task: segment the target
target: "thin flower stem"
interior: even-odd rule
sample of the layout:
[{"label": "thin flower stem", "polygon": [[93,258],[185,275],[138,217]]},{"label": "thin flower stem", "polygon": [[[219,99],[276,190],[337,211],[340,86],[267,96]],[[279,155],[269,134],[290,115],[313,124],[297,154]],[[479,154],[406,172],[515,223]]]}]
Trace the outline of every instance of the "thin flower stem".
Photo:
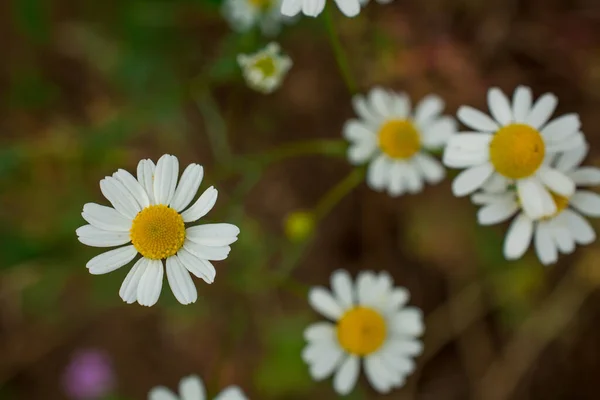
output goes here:
[{"label": "thin flower stem", "polygon": [[343,78],[348,89],[351,94],[357,93],[358,89],[356,82],[354,79],[350,69],[349,63],[340,41],[338,33],[333,20],[330,3],[328,3],[324,12],[324,19],[325,25],[335,57],[337,63]]},{"label": "thin flower stem", "polygon": [[364,174],[364,170],[360,168],[355,168],[354,170],[335,186],[326,193],[318,202],[314,209],[314,214],[316,219],[319,220],[325,216],[353,189],[361,182],[363,181]]}]

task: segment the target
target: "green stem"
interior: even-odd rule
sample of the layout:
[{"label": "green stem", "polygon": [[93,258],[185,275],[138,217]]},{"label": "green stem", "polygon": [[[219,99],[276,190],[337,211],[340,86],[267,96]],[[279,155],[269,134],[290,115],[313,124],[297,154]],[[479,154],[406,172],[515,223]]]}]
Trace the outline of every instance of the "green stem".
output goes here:
[{"label": "green stem", "polygon": [[219,108],[211,93],[209,88],[205,87],[199,87],[194,94],[194,98],[199,110],[203,117],[206,130],[212,152],[215,158],[219,164],[226,165],[232,158],[232,153],[228,141],[226,124],[219,110]]},{"label": "green stem", "polygon": [[363,181],[364,173],[364,169],[356,168],[354,170],[335,186],[326,193],[318,202],[314,209],[314,214],[316,219],[319,220],[328,214],[333,208],[336,205],[353,189],[360,183]]},{"label": "green stem", "polygon": [[358,89],[357,85],[352,75],[348,60],[341,44],[337,30],[334,23],[330,4],[327,4],[326,8],[324,11],[324,19],[325,25],[334,54],[343,79],[350,93],[353,94],[357,93]]}]

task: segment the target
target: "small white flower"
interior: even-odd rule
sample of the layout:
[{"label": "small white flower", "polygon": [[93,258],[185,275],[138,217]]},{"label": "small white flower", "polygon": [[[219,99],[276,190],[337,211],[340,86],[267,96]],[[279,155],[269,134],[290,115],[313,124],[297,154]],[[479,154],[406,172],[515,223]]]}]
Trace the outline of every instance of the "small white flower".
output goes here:
[{"label": "small white flower", "polygon": [[444,107],[444,101],[433,95],[426,96],[416,107],[414,113],[411,113],[410,101],[406,93],[397,93],[379,88],[373,88],[367,97],[356,95],[353,99],[354,108],[360,119],[347,121],[343,130],[344,137],[351,142],[348,152],[349,162],[356,165],[371,161],[367,173],[367,184],[373,189],[379,191],[387,190],[391,196],[398,196],[408,192],[412,194],[422,191],[425,182],[435,185],[445,177],[445,169],[439,161],[427,152],[430,150],[440,149],[455,132],[455,119],[440,115]]},{"label": "small white flower", "polygon": [[222,11],[223,15],[228,21],[232,29],[239,32],[246,32],[255,26],[259,27],[264,35],[273,36],[279,33],[282,22],[288,22],[292,19],[281,14],[281,6],[282,0],[225,0],[223,4]]},{"label": "small white flower", "polygon": [[476,132],[464,132],[450,139],[444,153],[443,160],[446,166],[454,168],[468,168],[457,176],[452,185],[453,193],[457,196],[467,195],[482,187],[487,190],[503,192],[509,184],[514,183],[524,211],[530,218],[535,219],[556,213],[556,206],[550,195],[550,191],[562,196],[571,196],[576,188],[574,182],[565,175],[544,162],[547,157],[585,145],[584,135],[579,131],[580,123],[578,115],[574,113],[565,115],[548,122],[557,104],[557,98],[551,94],[542,95],[534,105],[530,88],[521,86],[515,90],[512,103],[498,88],[491,88],[488,92],[488,103],[493,119],[480,111],[467,106],[459,107],[458,118],[466,125],[472,128]]},{"label": "small white flower", "polygon": [[119,293],[124,302],[152,306],[157,302],[161,292],[165,263],[168,282],[177,300],[183,304],[194,303],[197,298],[197,292],[189,272],[211,284],[217,273],[210,261],[224,260],[230,252],[230,244],[236,241],[239,230],[236,226],[224,223],[187,226],[205,216],[213,207],[217,199],[217,190],[211,186],[188,208],[197,193],[203,177],[203,167],[197,164],[190,164],[183,173],[178,184],[179,162],[175,156],[163,155],[156,165],[149,159],[139,161],[137,169],[137,179],[127,171],[120,169],[111,176],[100,180],[100,190],[113,207],[90,203],[84,204],[82,216],[90,224],[78,228],[76,232],[81,243],[95,247],[111,247],[125,245],[92,258],[86,265],[91,274],[105,274],[130,263],[139,253],[142,257],[137,260],[123,282]]},{"label": "small white flower", "polygon": [[[583,245],[589,244],[595,240],[596,235],[592,227],[581,214],[590,217],[600,217],[600,195],[587,190],[577,189],[572,196],[568,197],[550,192],[556,207],[556,214],[538,219],[533,219],[523,213],[515,191],[511,190],[501,193],[480,192],[472,196],[472,201],[476,204],[484,206],[478,211],[478,220],[481,225],[488,225],[495,224],[506,220],[519,213],[511,224],[504,243],[504,256],[509,260],[521,258],[533,240],[537,256],[544,265],[556,263],[559,253],[568,254],[573,252],[576,244]],[[555,165],[555,168],[573,180],[577,186],[600,185],[600,169],[595,167],[580,167],[581,162],[587,154],[587,146],[583,146],[552,158],[549,162]]]},{"label": "small white flower", "polygon": [[423,334],[424,330],[422,311],[418,308],[405,306],[409,299],[409,293],[405,288],[393,286],[393,279],[385,272],[362,271],[358,276],[355,285],[347,271],[339,270],[332,273],[331,282],[333,293],[322,287],[312,288],[309,293],[309,302],[315,310],[334,322],[320,322],[312,324],[305,330],[304,335],[308,343],[302,353],[303,360],[308,364],[311,376],[317,381],[322,380],[335,373],[333,380],[333,385],[336,392],[342,395],[348,394],[354,387],[359,375],[361,358],[368,382],[380,393],[386,393],[403,385],[407,376],[416,368],[413,358],[422,352],[423,344],[417,338]]},{"label": "small white flower", "polygon": [[289,57],[280,53],[280,46],[276,43],[271,43],[263,49],[251,55],[242,54],[238,55],[238,63],[242,69],[243,75],[248,85],[252,88],[266,94],[270,93],[280,86],[283,79],[292,65],[292,61]]},{"label": "small white flower", "polygon": [[[181,379],[179,386],[179,396],[175,394],[167,388],[163,386],[159,386],[152,389],[148,395],[148,400],[205,400],[206,396],[205,389],[202,381],[197,375],[192,375]],[[247,398],[239,387],[235,386],[230,386],[220,393],[214,400],[247,400]]]},{"label": "small white flower", "polygon": [[[324,10],[326,0],[283,0],[281,11],[282,14],[288,16],[294,16],[302,12],[305,16],[316,17]],[[345,15],[349,17],[353,17],[359,14],[361,6],[360,0],[334,0],[338,7],[342,12]]]}]

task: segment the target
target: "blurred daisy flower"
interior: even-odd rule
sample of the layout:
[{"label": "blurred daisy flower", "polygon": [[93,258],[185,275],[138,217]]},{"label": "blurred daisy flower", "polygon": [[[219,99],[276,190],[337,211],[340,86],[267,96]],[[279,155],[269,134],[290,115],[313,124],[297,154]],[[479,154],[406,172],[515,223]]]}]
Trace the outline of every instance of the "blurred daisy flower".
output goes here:
[{"label": "blurred daisy flower", "polygon": [[95,400],[100,399],[108,395],[114,388],[116,383],[111,361],[105,352],[94,349],[87,349],[76,352],[72,357],[69,364],[64,372],[63,379],[63,384],[65,392],[69,398],[76,400]]},{"label": "blurred daisy flower", "polygon": [[[161,386],[156,387],[151,390],[148,395],[148,400],[205,400],[206,396],[205,389],[202,381],[198,376],[192,375],[181,379],[179,386],[179,396],[178,396],[165,387]],[[220,393],[214,400],[245,400],[247,399],[239,387],[235,386],[230,386]]]},{"label": "blurred daisy flower", "polygon": [[[522,212],[520,203],[514,190],[498,193],[480,192],[472,196],[472,202],[483,207],[478,211],[478,220],[481,225],[488,225],[495,224],[506,220],[518,213],[517,217],[512,222],[505,239],[504,246],[504,256],[509,260],[521,258],[533,241],[537,256],[544,265],[556,263],[559,253],[568,254],[573,252],[576,244],[581,245],[589,244],[595,240],[596,235],[591,225],[582,215],[590,217],[600,217],[600,195],[588,190],[576,189],[573,195],[568,197],[550,192],[556,207],[556,212],[552,215],[536,219],[532,219]],[[588,150],[587,146],[580,147],[552,158],[549,162],[559,171],[574,181],[577,186],[600,185],[600,169],[595,167],[579,167]]]},{"label": "blurred daisy flower", "polygon": [[339,270],[332,273],[331,282],[333,293],[322,287],[312,288],[309,293],[309,302],[314,309],[333,322],[320,322],[310,325],[303,334],[308,343],[302,353],[302,358],[309,366],[311,376],[316,380],[322,380],[335,373],[333,380],[333,385],[336,392],[342,395],[348,394],[354,387],[358,378],[361,359],[368,380],[375,390],[381,393],[386,393],[403,385],[407,376],[416,368],[413,358],[422,352],[422,342],[417,338],[424,333],[423,316],[419,308],[405,306],[409,299],[409,293],[405,288],[394,287],[392,278],[385,271],[378,274],[370,271],[360,272],[355,285],[347,271]]},{"label": "blurred daisy flower", "polygon": [[152,306],[157,302],[161,292],[165,263],[168,282],[177,300],[183,304],[194,303],[197,298],[197,292],[189,272],[209,283],[213,282],[216,272],[210,261],[224,260],[230,252],[230,244],[236,241],[239,230],[235,225],[221,223],[187,226],[205,216],[213,207],[217,199],[217,190],[213,187],[209,188],[189,207],[198,190],[203,177],[203,167],[197,164],[190,164],[184,171],[178,183],[179,163],[175,156],[163,155],[156,165],[149,159],[139,161],[137,169],[137,179],[127,171],[120,169],[111,176],[100,180],[100,190],[113,207],[90,203],[84,204],[82,216],[89,224],[78,228],[76,232],[81,243],[95,247],[109,247],[125,245],[92,258],[86,265],[91,274],[104,274],[115,270],[131,262],[139,253],[142,257],[135,263],[123,282],[119,293],[124,302]]},{"label": "blurred daisy flower", "polygon": [[444,107],[444,101],[435,95],[428,95],[417,105],[413,114],[408,96],[404,93],[398,93],[380,88],[373,88],[367,96],[357,95],[353,98],[354,109],[360,118],[348,121],[343,128],[343,135],[351,143],[348,152],[348,161],[356,166],[370,161],[367,173],[367,184],[373,189],[379,191],[386,190],[392,196],[398,196],[407,193],[413,194],[422,191],[425,182],[435,185],[445,177],[445,169],[441,163],[428,152],[432,150],[441,149],[455,132],[456,124],[452,117],[440,115]]},{"label": "blurred daisy flower", "polygon": [[[294,16],[302,12],[305,16],[316,17],[324,10],[326,0],[283,0],[281,11],[282,14],[288,16]],[[353,17],[359,14],[361,6],[361,0],[334,0],[338,7],[342,12],[345,15],[349,17]]]},{"label": "blurred daisy flower", "polygon": [[503,192],[511,183],[516,185],[518,197],[524,211],[532,220],[555,214],[558,210],[550,192],[565,197],[573,196],[576,184],[563,173],[544,161],[554,154],[570,150],[585,144],[584,135],[579,131],[580,123],[578,115],[571,113],[549,121],[557,105],[557,98],[551,94],[544,94],[533,104],[531,89],[520,85],[514,92],[512,104],[499,88],[491,88],[488,92],[488,104],[493,118],[471,107],[463,106],[458,109],[458,118],[474,131],[459,134],[450,139],[444,153],[443,160],[446,166],[454,168],[468,168],[457,176],[452,185],[453,193],[457,196],[469,195],[481,187],[485,190]]},{"label": "blurred daisy flower", "polygon": [[282,22],[289,22],[290,18],[281,14],[281,6],[282,0],[225,0],[223,4],[222,11],[224,16],[228,21],[232,29],[239,32],[246,32],[255,26],[259,27],[264,35],[273,36],[279,33]]},{"label": "blurred daisy flower", "polygon": [[239,54],[237,59],[239,64],[242,69],[243,75],[249,87],[260,92],[267,94],[272,92],[280,86],[283,79],[292,65],[291,59],[287,56],[280,53],[280,46],[276,43],[272,42],[263,49],[253,54],[248,55],[244,54]]}]

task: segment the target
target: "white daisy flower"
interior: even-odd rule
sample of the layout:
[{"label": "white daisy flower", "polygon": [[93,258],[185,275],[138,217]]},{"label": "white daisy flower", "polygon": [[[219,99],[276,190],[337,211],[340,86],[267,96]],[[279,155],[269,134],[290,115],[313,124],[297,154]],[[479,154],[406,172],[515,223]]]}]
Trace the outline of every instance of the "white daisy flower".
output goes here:
[{"label": "white daisy flower", "polygon": [[[281,11],[282,14],[288,16],[294,16],[302,12],[305,16],[316,17],[324,10],[326,0],[283,0]],[[334,0],[338,7],[342,12],[342,13],[348,17],[353,17],[359,14],[361,6],[360,0]]]},{"label": "white daisy flower", "polygon": [[283,79],[292,65],[291,59],[287,56],[280,53],[280,46],[276,43],[271,43],[263,49],[251,55],[239,54],[237,59],[239,64],[242,69],[243,75],[249,87],[266,94],[271,93],[280,86]]},{"label": "white daisy flower", "polygon": [[[600,195],[588,190],[577,189],[573,195],[569,197],[550,192],[551,196],[556,207],[555,214],[538,219],[532,219],[525,213],[521,212],[521,206],[515,191],[511,190],[501,193],[480,192],[472,196],[472,201],[476,204],[484,206],[478,211],[478,220],[481,225],[488,225],[495,224],[506,220],[518,213],[508,231],[504,244],[504,256],[510,260],[521,258],[533,240],[537,256],[544,265],[556,263],[559,253],[568,254],[573,252],[576,244],[583,245],[589,244],[595,240],[596,235],[592,227],[581,214],[590,217],[600,217]],[[579,167],[588,150],[587,145],[581,147],[562,154],[550,160],[554,167],[574,181],[577,186],[600,185],[600,169],[595,167]]]},{"label": "white daisy flower", "polygon": [[[163,386],[159,386],[152,389],[148,395],[148,400],[205,400],[206,396],[205,389],[202,381],[197,375],[192,375],[181,379],[179,386],[179,396],[175,394],[167,388]],[[246,400],[247,398],[239,387],[235,386],[230,386],[220,393],[214,400]]]},{"label": "white daisy flower", "polygon": [[124,280],[119,293],[121,298],[128,303],[136,302],[145,306],[153,306],[157,301],[161,293],[165,263],[168,282],[177,300],[183,304],[194,303],[197,298],[197,292],[189,273],[211,284],[217,273],[210,261],[224,260],[230,252],[230,244],[236,241],[239,230],[236,226],[224,223],[187,226],[205,216],[213,207],[217,199],[217,190],[211,186],[188,208],[196,194],[203,178],[203,167],[197,164],[190,164],[183,173],[178,183],[179,162],[175,156],[163,155],[156,165],[149,159],[139,161],[137,169],[137,179],[128,172],[121,169],[100,181],[100,190],[113,207],[90,203],[84,204],[82,216],[90,224],[78,228],[76,232],[81,243],[95,247],[109,247],[125,245],[92,258],[86,265],[91,274],[104,274],[115,270],[131,262],[139,252],[142,256],[134,265]]},{"label": "white daisy flower", "polygon": [[343,135],[351,144],[348,151],[348,161],[356,166],[371,161],[367,173],[367,184],[373,189],[379,191],[387,190],[391,196],[398,196],[408,192],[412,194],[422,191],[425,182],[435,185],[445,177],[445,170],[442,164],[427,151],[442,148],[456,129],[456,123],[452,117],[440,115],[444,107],[444,101],[435,95],[426,96],[416,107],[414,113],[411,113],[410,100],[406,94],[374,87],[367,96],[357,95],[353,97],[353,106],[360,119],[347,121],[343,129]]},{"label": "white daisy flower", "polygon": [[546,157],[576,148],[585,144],[584,135],[579,131],[580,123],[578,115],[574,113],[565,115],[548,122],[557,104],[557,98],[551,94],[544,94],[533,104],[531,89],[520,85],[515,91],[512,104],[499,88],[491,88],[488,92],[488,103],[493,119],[474,108],[463,106],[458,109],[458,118],[466,125],[473,128],[476,132],[465,132],[455,136],[449,140],[444,153],[443,161],[446,166],[454,168],[468,168],[457,176],[452,185],[453,193],[457,196],[467,195],[482,187],[488,190],[503,192],[510,183],[516,184],[518,196],[525,212],[533,219],[556,213],[556,205],[551,196],[550,191],[563,196],[571,196],[576,188],[574,182],[565,175],[544,162]]},{"label": "white daisy flower", "polygon": [[279,33],[281,26],[283,22],[289,22],[291,19],[281,14],[281,6],[282,0],[225,0],[223,4],[222,11],[223,15],[228,21],[232,29],[239,32],[246,32],[255,26],[259,27],[264,35],[273,36]]},{"label": "white daisy flower", "polygon": [[309,293],[309,302],[315,310],[334,322],[320,322],[312,324],[305,330],[304,335],[308,343],[302,353],[303,360],[308,364],[311,376],[318,381],[326,378],[334,373],[333,384],[335,391],[342,395],[348,394],[354,387],[358,378],[361,358],[368,382],[380,393],[387,393],[393,388],[401,387],[415,368],[413,358],[422,352],[423,344],[416,338],[423,334],[424,328],[422,311],[418,308],[405,306],[409,299],[409,293],[405,288],[393,286],[393,281],[389,274],[382,272],[378,274],[366,270],[359,274],[355,286],[346,270],[338,270],[331,275],[331,283],[333,293],[322,287],[312,288]]}]

